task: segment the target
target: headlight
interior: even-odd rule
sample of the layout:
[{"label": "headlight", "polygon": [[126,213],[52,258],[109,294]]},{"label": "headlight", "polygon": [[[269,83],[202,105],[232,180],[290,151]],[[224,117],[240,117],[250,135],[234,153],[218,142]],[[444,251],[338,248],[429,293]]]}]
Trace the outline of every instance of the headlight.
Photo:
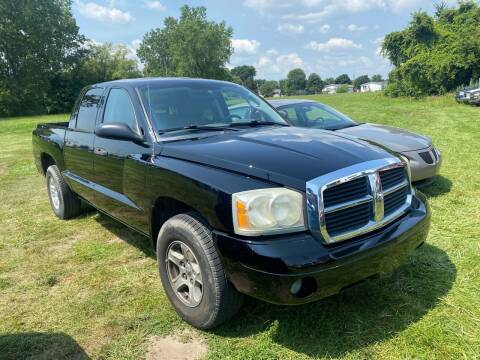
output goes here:
[{"label": "headlight", "polygon": [[299,192],[284,188],[267,188],[236,193],[232,195],[232,211],[235,233],[242,235],[251,236],[300,231],[305,229],[305,225],[303,207],[303,196]]}]

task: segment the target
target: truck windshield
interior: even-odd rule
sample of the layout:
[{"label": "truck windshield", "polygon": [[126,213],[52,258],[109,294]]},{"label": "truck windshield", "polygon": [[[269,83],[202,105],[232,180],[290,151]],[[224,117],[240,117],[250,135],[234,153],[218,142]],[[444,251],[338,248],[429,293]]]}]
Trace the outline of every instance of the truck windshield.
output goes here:
[{"label": "truck windshield", "polygon": [[138,88],[148,115],[158,132],[163,133],[174,131],[205,130],[224,127],[226,128],[252,125],[256,126],[267,125],[287,125],[284,119],[262,99],[239,85],[219,82],[193,81],[181,80],[183,81],[161,81]]}]

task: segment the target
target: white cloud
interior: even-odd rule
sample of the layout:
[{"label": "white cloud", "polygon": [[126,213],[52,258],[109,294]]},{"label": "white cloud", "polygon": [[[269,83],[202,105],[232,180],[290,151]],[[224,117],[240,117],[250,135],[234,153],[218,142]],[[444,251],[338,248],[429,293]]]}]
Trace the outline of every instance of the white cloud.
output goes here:
[{"label": "white cloud", "polygon": [[322,43],[312,41],[306,45],[306,48],[311,50],[323,52],[327,52],[337,50],[356,49],[360,49],[362,46],[349,39],[339,38],[332,38],[327,41]]},{"label": "white cloud", "polygon": [[372,64],[372,62],[368,57],[364,56],[359,56],[361,57],[350,59],[343,59],[339,60],[338,65],[344,67],[354,66],[358,65],[362,65],[365,67],[370,67]]},{"label": "white cloud", "polygon": [[287,23],[283,24],[280,24],[277,28],[278,31],[286,33],[300,34],[304,32],[305,29],[303,25],[299,24],[298,25]]},{"label": "white cloud", "polygon": [[263,13],[278,11],[287,7],[293,10],[281,18],[312,23],[322,22],[326,17],[337,14],[354,13],[358,13],[376,9],[385,9],[394,13],[410,11],[425,7],[432,3],[427,0],[327,0],[298,0],[295,3],[288,0],[244,0],[243,4]]},{"label": "white cloud", "polygon": [[242,39],[232,39],[231,43],[234,49],[234,52],[238,54],[255,54],[260,46],[261,44],[260,42],[256,40]]},{"label": "white cloud", "polygon": [[165,6],[159,1],[145,1],[144,3],[144,7],[155,10],[162,11],[166,10],[166,6]]},{"label": "white cloud", "polygon": [[94,20],[107,22],[114,23],[126,23],[134,21],[136,19],[129,12],[125,12],[118,9],[112,6],[106,7],[93,2],[85,3],[79,0],[75,1],[79,12],[86,17]]},{"label": "white cloud", "polygon": [[351,32],[359,32],[364,31],[368,29],[368,26],[364,26],[353,24],[351,24],[347,26],[346,29]]},{"label": "white cloud", "polygon": [[321,34],[322,33],[325,34],[329,32],[331,28],[330,26],[331,25],[325,24],[321,26],[320,26],[319,30]]},{"label": "white cloud", "polygon": [[275,49],[271,49],[259,58],[258,62],[254,65],[256,68],[258,73],[258,77],[264,77],[269,78],[281,76],[286,76],[287,72],[295,68],[302,67],[304,66],[304,62],[297,53],[279,54]]}]

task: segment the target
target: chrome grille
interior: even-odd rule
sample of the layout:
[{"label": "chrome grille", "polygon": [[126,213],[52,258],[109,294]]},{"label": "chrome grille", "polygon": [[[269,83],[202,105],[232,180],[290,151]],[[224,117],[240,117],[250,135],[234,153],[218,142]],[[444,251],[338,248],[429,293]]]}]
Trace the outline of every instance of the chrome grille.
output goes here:
[{"label": "chrome grille", "polygon": [[331,206],[339,204],[358,199],[369,194],[368,182],[366,177],[362,177],[336,186],[325,190],[323,194],[324,202],[327,203]]},{"label": "chrome grille", "polygon": [[327,243],[336,242],[348,239],[374,230],[396,219],[407,210],[411,203],[412,198],[410,182],[410,176],[405,163],[395,159],[381,159],[367,162],[336,171],[308,182],[307,187],[307,207],[309,227],[313,233],[317,232]]}]

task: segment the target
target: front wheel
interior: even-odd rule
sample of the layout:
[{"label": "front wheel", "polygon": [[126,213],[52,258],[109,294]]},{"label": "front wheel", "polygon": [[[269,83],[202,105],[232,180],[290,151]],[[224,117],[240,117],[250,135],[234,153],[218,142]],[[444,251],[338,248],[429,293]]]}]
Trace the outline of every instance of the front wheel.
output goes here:
[{"label": "front wheel", "polygon": [[186,322],[200,329],[208,329],[218,326],[236,313],[240,308],[244,297],[234,289],[227,279],[211,236],[211,231],[193,215],[189,214],[180,214],[169,219],[162,227],[159,233],[157,243],[157,259],[161,280],[167,296],[177,312]]}]

